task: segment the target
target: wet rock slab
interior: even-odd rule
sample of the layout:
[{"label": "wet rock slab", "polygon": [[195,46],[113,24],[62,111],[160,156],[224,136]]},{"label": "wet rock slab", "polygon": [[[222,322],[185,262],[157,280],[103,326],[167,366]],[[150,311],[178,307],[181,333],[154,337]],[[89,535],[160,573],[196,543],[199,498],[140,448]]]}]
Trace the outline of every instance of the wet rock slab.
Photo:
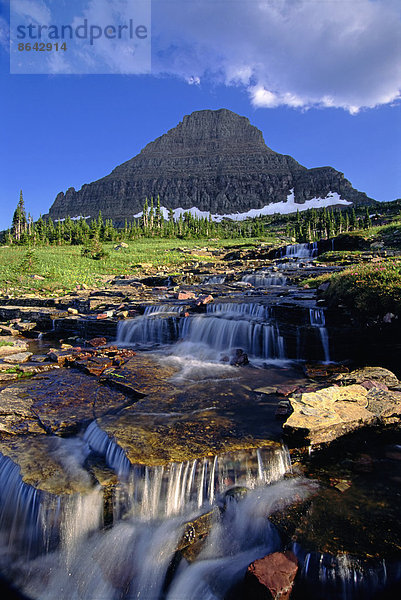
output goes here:
[{"label": "wet rock slab", "polygon": [[12,385],[0,391],[0,430],[11,435],[19,435],[23,433],[50,433],[58,435],[71,435],[76,433],[97,417],[112,411],[119,410],[124,407],[130,402],[125,395],[117,391],[106,388],[97,381],[76,371],[63,370],[63,372],[55,371],[37,376],[33,379]]},{"label": "wet rock slab", "polygon": [[[144,381],[141,389],[147,392],[147,396],[116,414],[97,419],[98,426],[123,449],[131,463],[153,465],[180,462],[245,448],[254,448],[265,445],[276,445],[281,433],[281,426],[275,421],[274,416],[278,399],[258,393],[248,385],[251,381],[255,388],[259,388],[260,381],[266,378],[266,373],[246,368],[239,373],[237,369],[231,368],[223,379],[196,383],[173,378],[170,382],[158,381],[158,375],[150,386]],[[127,368],[134,370],[135,363],[140,365],[141,357],[135,357],[134,361],[129,361]],[[150,371],[157,372],[154,364]]]},{"label": "wet rock slab", "polygon": [[80,493],[86,493],[93,488],[94,483],[88,473],[72,457],[77,451],[77,445],[75,440],[66,440],[51,436],[43,435],[33,435],[21,436],[17,438],[3,435],[0,439],[0,455],[6,456],[18,466],[22,480],[26,484],[43,491],[56,495],[66,495]]}]

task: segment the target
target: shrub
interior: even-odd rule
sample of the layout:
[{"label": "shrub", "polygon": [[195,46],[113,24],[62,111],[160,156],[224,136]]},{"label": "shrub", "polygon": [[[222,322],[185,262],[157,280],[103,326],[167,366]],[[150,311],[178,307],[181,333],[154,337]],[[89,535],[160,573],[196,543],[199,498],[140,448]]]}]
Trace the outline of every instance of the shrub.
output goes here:
[{"label": "shrub", "polygon": [[81,254],[82,256],[90,258],[94,260],[99,260],[107,257],[108,253],[104,249],[102,245],[98,239],[93,238],[89,243],[82,248]]}]

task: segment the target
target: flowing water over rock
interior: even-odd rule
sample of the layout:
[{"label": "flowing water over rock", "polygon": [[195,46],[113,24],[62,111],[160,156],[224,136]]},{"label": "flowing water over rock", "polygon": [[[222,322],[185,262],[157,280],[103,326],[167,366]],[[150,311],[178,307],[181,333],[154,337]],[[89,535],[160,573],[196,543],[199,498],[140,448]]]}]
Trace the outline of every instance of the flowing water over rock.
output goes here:
[{"label": "flowing water over rock", "polygon": [[[201,284],[221,286],[221,295],[208,305],[178,300],[179,295],[159,293],[159,303],[132,307],[142,316],[119,321],[117,343],[140,351],[121,365],[108,357],[107,367],[97,379],[72,370],[48,374],[28,383],[18,383],[1,390],[0,437],[0,570],[33,600],[249,600],[243,581],[247,565],[269,553],[291,548],[298,558],[299,568],[293,600],[357,600],[376,598],[386,586],[401,581],[396,536],[384,534],[383,558],[367,559],[378,540],[365,527],[382,504],[390,514],[387,495],[371,505],[351,477],[337,482],[336,474],[320,479],[321,468],[304,479],[298,464],[292,469],[289,451],[281,444],[282,426],[277,417],[276,406],[289,410],[288,395],[295,391],[302,405],[304,380],[299,364],[309,360],[327,363],[336,358],[329,313],[316,304],[312,291],[291,286],[295,273],[314,268],[311,259],[317,255],[317,244],[294,244],[282,250],[280,271],[248,265],[239,282],[226,275],[208,276]],[[365,504],[363,526],[346,518]],[[250,366],[233,366],[239,351],[249,356]],[[399,461],[397,446],[389,451],[390,461]],[[377,475],[365,484],[370,494],[378,480]],[[289,539],[285,541],[281,522],[287,523]],[[76,364],[87,373],[88,363]],[[400,477],[393,465],[394,483]],[[357,542],[361,530],[364,545]],[[365,456],[360,464],[370,464]],[[295,520],[288,511],[295,510]]]},{"label": "flowing water over rock", "polygon": [[[183,310],[177,305],[166,304],[153,307],[142,316],[120,322],[118,328],[117,343],[139,346],[173,345],[169,353],[198,357],[214,361],[225,360],[235,349],[240,348],[258,363],[262,360],[274,361],[318,359],[330,362],[328,333],[322,321],[324,314],[321,308],[297,309],[296,321],[301,314],[301,323],[290,324],[279,315],[284,311],[264,302],[246,302],[217,302],[207,305],[205,313],[186,316],[177,316]],[[318,343],[308,342],[309,337],[315,338],[318,333]]]},{"label": "flowing water over rock", "polygon": [[242,281],[249,283],[255,287],[283,286],[287,284],[288,278],[278,273],[273,274],[267,271],[259,271],[252,274],[243,276]]}]

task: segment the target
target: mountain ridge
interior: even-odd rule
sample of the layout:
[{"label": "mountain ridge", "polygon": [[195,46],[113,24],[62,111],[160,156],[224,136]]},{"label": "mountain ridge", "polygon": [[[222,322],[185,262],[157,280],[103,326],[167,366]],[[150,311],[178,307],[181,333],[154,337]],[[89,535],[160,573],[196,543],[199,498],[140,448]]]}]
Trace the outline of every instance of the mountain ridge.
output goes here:
[{"label": "mountain ridge", "polygon": [[262,132],[250,123],[249,119],[223,108],[218,110],[202,110],[186,115],[178,125],[147,144],[137,155],[113,169],[110,174],[89,184],[84,184],[80,190],[69,188],[66,193],[59,193],[49,211],[49,216],[54,220],[67,217],[90,216],[95,219],[100,209],[105,218],[112,218],[116,224],[132,220],[142,209],[145,199],[159,196],[161,204],[167,208],[197,209],[218,215],[245,213],[251,209],[260,209],[271,204],[285,202],[293,188],[295,196],[295,201],[301,209],[306,200],[326,198],[330,192],[338,194],[344,201],[366,204],[372,201],[366,194],[355,190],[343,174],[331,167],[316,167],[309,170],[290,156],[277,153],[266,145]]}]

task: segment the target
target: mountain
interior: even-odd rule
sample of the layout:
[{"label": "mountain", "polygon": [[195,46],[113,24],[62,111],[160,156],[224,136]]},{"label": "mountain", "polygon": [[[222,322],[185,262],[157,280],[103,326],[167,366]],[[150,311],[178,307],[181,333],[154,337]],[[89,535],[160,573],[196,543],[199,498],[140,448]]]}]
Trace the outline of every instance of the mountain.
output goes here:
[{"label": "mountain", "polygon": [[161,205],[168,208],[188,210],[194,208],[217,215],[229,215],[266,207],[263,213],[290,212],[292,202],[293,209],[347,203],[363,204],[372,202],[364,193],[355,190],[343,174],[331,167],[305,168],[290,156],[277,153],[265,145],[262,133],[250,123],[248,119],[226,109],[197,111],[184,117],[182,122],[162,136],[146,145],[138,155],[117,167],[107,176],[92,183],[83,185],[79,192],[70,187],[66,193],[59,193],[49,212],[51,219],[82,216],[96,218],[100,209],[104,218],[112,218],[116,224],[129,220],[142,211],[145,198],[160,197]]}]

